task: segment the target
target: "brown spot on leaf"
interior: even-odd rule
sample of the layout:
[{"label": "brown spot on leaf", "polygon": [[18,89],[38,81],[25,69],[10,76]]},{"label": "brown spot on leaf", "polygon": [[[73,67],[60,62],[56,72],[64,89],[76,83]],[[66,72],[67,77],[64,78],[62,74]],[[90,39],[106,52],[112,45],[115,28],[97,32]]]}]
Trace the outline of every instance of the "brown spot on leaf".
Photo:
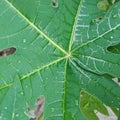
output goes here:
[{"label": "brown spot on leaf", "polygon": [[9,47],[11,48],[7,48],[0,51],[0,57],[2,57],[10,55],[15,53],[16,49],[15,47]]},{"label": "brown spot on leaf", "polygon": [[35,105],[34,109],[32,111],[29,106],[28,108],[29,120],[35,120],[41,117],[44,111],[45,98],[42,96],[43,97],[39,97],[36,102]]}]

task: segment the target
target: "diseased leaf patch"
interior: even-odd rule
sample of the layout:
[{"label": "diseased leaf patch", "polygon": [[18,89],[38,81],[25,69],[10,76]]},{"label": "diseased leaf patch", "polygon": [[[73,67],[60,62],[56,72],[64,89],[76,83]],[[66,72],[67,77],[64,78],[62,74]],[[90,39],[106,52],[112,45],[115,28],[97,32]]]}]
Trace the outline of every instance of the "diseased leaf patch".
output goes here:
[{"label": "diseased leaf patch", "polygon": [[107,11],[110,7],[110,5],[108,1],[106,0],[101,0],[103,1],[99,1],[97,5],[100,10],[102,10]]},{"label": "diseased leaf patch", "polygon": [[16,50],[16,48],[14,47],[9,47],[11,48],[2,49],[4,50],[0,51],[0,57],[2,57],[14,54]]},{"label": "diseased leaf patch", "polygon": [[95,23],[100,21],[105,17],[103,16],[100,17],[92,20],[92,23]]},{"label": "diseased leaf patch", "polygon": [[45,99],[44,97],[39,97],[41,98],[38,98],[35,104],[35,106],[33,110],[30,109],[30,107],[28,107],[28,113],[29,117],[28,115],[29,119],[30,120],[38,120],[42,117],[44,109]]},{"label": "diseased leaf patch", "polygon": [[110,9],[110,7],[114,4],[120,0],[102,0],[98,2],[97,7],[101,10],[108,11],[106,10]]}]

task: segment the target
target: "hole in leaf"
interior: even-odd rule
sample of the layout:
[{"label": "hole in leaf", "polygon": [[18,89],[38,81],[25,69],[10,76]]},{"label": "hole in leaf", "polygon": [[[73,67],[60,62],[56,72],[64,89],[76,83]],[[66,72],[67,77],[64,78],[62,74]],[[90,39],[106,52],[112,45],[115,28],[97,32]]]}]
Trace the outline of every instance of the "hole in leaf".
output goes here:
[{"label": "hole in leaf", "polygon": [[51,5],[52,3],[52,7],[57,8],[58,6],[58,0],[52,0]]},{"label": "hole in leaf", "polygon": [[120,54],[120,43],[118,44],[117,44],[113,46],[109,46],[107,49],[108,51],[116,54]]},{"label": "hole in leaf", "polygon": [[119,85],[120,85],[120,78],[114,78],[116,77],[112,78],[113,81]]},{"label": "hole in leaf", "polygon": [[87,119],[88,120],[98,120],[99,118],[99,116],[96,116],[96,111],[99,112],[103,111],[102,112],[102,114],[108,116],[109,114],[107,108],[106,110],[106,106],[102,103],[102,101],[96,97],[94,96],[96,95],[91,94],[86,91],[83,91],[83,89],[80,93],[80,103],[79,101],[80,105],[79,104],[81,112],[83,112],[85,115]]},{"label": "hole in leaf", "polygon": [[2,57],[14,54],[16,50],[16,48],[14,47],[9,47],[11,48],[7,48],[0,51],[0,57]]},{"label": "hole in leaf", "polygon": [[94,19],[90,22],[95,23],[101,21],[104,17],[105,16],[100,16],[102,17],[99,17],[95,19]]},{"label": "hole in leaf", "polygon": [[45,98],[42,96],[38,98],[35,104],[35,106],[33,110],[32,111],[28,105],[28,114],[29,120],[33,120],[40,119],[44,116],[43,115],[44,110]]}]

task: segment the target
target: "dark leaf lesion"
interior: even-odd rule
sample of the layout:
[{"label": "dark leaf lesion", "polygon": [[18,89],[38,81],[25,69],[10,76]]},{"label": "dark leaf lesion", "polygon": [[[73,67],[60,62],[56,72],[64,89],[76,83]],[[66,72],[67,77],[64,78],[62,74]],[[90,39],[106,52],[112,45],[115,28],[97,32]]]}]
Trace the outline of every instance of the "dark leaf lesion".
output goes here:
[{"label": "dark leaf lesion", "polygon": [[58,6],[58,0],[53,0],[51,1],[52,7],[57,8]]},{"label": "dark leaf lesion", "polygon": [[0,51],[0,57],[2,57],[14,54],[16,50],[16,48],[14,47],[9,47],[11,48],[7,48]]}]

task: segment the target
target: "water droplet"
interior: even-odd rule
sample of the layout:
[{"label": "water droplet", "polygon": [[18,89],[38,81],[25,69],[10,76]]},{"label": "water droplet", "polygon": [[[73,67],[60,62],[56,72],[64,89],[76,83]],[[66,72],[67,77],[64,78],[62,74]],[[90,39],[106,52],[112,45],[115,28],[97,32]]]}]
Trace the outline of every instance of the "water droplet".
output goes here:
[{"label": "water droplet", "polygon": [[113,36],[109,37],[112,39],[113,39]]},{"label": "water droplet", "polygon": [[78,106],[79,104],[78,100],[75,100],[75,105]]},{"label": "water droplet", "polygon": [[49,68],[50,67],[46,67],[47,71]]},{"label": "water droplet", "polygon": [[3,116],[0,120],[6,120],[8,119],[4,117]]},{"label": "water droplet", "polygon": [[40,38],[43,38],[43,35],[40,35]]},{"label": "water droplet", "polygon": [[25,87],[28,88],[27,84]]},{"label": "water droplet", "polygon": [[15,115],[15,114],[13,111],[12,116],[13,119]]},{"label": "water droplet", "polygon": [[21,92],[21,95],[23,95],[23,92]]},{"label": "water droplet", "polygon": [[120,99],[119,97],[118,97],[117,98],[119,101]]},{"label": "water droplet", "polygon": [[7,107],[3,108],[7,110],[8,108]]},{"label": "water droplet", "polygon": [[23,39],[23,43],[26,43],[26,39]]},{"label": "water droplet", "polygon": [[55,109],[53,108],[51,108],[51,109],[53,113]]},{"label": "water droplet", "polygon": [[19,114],[17,114],[14,116],[19,117]]},{"label": "water droplet", "polygon": [[114,16],[113,14],[113,18],[116,18],[117,17],[116,13]]},{"label": "water droplet", "polygon": [[20,59],[18,62],[19,63],[21,63]]}]

